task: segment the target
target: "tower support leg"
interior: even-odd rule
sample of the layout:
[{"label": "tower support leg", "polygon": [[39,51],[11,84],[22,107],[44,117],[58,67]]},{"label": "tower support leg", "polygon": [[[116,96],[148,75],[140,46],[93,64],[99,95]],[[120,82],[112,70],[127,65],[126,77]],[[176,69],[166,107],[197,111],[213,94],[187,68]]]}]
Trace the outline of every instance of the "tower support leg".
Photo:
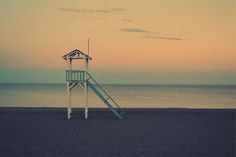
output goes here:
[{"label": "tower support leg", "polygon": [[71,117],[71,90],[69,85],[69,81],[67,84],[67,89],[68,101],[67,114],[67,118],[70,119]]},{"label": "tower support leg", "polygon": [[87,81],[85,81],[84,85],[85,99],[85,119],[89,118],[88,117],[88,92]]}]

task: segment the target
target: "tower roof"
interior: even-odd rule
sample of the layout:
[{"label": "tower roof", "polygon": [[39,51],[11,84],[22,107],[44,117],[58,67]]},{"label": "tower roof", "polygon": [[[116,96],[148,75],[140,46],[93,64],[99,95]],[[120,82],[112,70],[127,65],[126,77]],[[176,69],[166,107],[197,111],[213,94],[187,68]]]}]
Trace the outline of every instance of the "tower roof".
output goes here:
[{"label": "tower roof", "polygon": [[67,58],[72,59],[84,59],[85,56],[87,60],[88,59],[92,60],[92,58],[86,54],[81,51],[77,49],[76,49],[71,52],[63,56],[63,59],[67,60]]}]

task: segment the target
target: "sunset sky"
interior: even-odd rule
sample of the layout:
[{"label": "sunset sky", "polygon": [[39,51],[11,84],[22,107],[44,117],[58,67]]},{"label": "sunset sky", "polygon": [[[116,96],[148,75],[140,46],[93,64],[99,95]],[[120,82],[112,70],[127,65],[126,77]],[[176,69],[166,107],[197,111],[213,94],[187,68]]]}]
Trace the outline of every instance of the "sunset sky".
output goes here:
[{"label": "sunset sky", "polygon": [[90,38],[90,55],[93,59],[89,65],[90,71],[95,78],[100,82],[105,83],[137,83],[160,84],[235,84],[235,36],[236,2],[227,0],[205,0],[187,1],[177,0],[173,1],[159,0],[101,0],[97,1],[93,0],[63,1],[35,1],[0,1],[0,83],[63,83],[65,78],[65,72],[66,64],[62,56],[76,48],[87,53],[87,39]]}]

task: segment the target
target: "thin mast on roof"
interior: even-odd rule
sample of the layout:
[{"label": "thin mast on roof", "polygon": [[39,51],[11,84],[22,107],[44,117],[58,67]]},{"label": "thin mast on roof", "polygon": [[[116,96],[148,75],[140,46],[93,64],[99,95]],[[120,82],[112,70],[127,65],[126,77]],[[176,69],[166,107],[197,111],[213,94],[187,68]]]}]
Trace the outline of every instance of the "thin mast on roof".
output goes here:
[{"label": "thin mast on roof", "polygon": [[89,37],[88,39],[88,51],[87,49],[88,53],[87,51],[89,57]]}]

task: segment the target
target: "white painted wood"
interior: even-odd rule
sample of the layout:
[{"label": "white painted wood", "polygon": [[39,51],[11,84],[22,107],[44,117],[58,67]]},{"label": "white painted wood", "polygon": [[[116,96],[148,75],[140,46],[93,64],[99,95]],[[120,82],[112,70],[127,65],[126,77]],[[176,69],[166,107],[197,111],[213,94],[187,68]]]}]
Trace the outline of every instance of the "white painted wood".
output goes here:
[{"label": "white painted wood", "polygon": [[85,76],[84,89],[85,103],[85,119],[89,118],[88,117],[88,92],[87,79],[88,65],[88,58],[87,60],[86,56],[84,56],[84,64]]},{"label": "white painted wood", "polygon": [[[72,113],[71,104],[71,91],[69,85],[67,87],[68,103],[67,114],[68,119],[72,118],[71,117],[71,111]],[[69,83],[70,82],[66,83],[69,84]]]},{"label": "white painted wood", "polygon": [[[70,85],[70,81],[67,81],[67,94],[68,100],[67,115],[68,119],[72,118],[71,117],[71,111],[72,113],[71,104],[71,92]],[[67,70],[71,70],[72,68],[72,64],[70,59],[69,58],[68,56],[67,58]]]},{"label": "white painted wood", "polygon": [[[68,99],[67,114],[68,119],[70,119],[72,115],[71,116],[72,111],[71,100],[71,94],[72,88],[81,83],[83,83],[84,92],[85,104],[84,103],[85,109],[85,119],[89,118],[88,117],[88,85],[87,81],[88,77],[87,71],[88,73],[88,63],[89,59],[93,59],[84,53],[76,49],[68,54],[63,56],[63,57],[67,62],[67,70],[71,71],[72,69],[72,61],[75,59],[82,59],[80,60],[84,61],[84,68],[81,68],[85,70],[84,77],[84,81],[82,82],[74,82],[80,80],[76,80],[78,76],[76,74],[75,80],[72,80],[68,79],[67,82],[67,95]],[[88,41],[88,54],[89,52],[89,39]]]}]

